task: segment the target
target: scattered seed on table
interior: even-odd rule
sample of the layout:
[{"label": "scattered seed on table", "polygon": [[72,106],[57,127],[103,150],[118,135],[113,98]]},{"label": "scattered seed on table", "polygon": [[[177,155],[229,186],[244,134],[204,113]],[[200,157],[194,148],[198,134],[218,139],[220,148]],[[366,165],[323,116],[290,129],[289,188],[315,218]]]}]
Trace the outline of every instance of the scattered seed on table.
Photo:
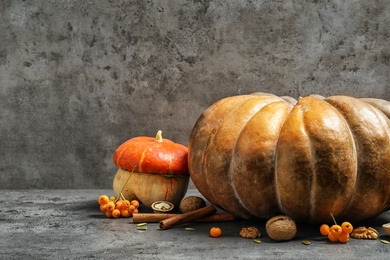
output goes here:
[{"label": "scattered seed on table", "polygon": [[390,242],[387,240],[382,240],[380,241],[384,244],[389,244]]},{"label": "scattered seed on table", "polygon": [[257,239],[254,239],[253,242],[256,243],[261,243],[261,240]]},{"label": "scattered seed on table", "polygon": [[147,230],[147,227],[145,226],[141,226],[136,228],[138,229],[136,230]]},{"label": "scattered seed on table", "polygon": [[307,240],[303,240],[302,243],[302,244],[306,245],[310,245],[311,243],[311,242]]},{"label": "scattered seed on table", "polygon": [[188,227],[184,229],[187,231],[193,231],[197,230],[194,228]]},{"label": "scattered seed on table", "polygon": [[146,224],[148,223],[140,223],[135,226],[140,227],[147,225]]}]

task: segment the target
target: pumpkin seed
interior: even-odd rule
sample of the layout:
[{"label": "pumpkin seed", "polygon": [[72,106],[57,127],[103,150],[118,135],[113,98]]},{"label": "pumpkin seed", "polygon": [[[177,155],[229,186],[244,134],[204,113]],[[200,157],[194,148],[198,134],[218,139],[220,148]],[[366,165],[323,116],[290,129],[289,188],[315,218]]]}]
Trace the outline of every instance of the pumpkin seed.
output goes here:
[{"label": "pumpkin seed", "polygon": [[302,243],[302,244],[306,245],[310,245],[311,243],[311,242],[307,240],[303,240]]},{"label": "pumpkin seed", "polygon": [[145,226],[141,226],[136,228],[138,229],[136,230],[147,230],[147,227]]},{"label": "pumpkin seed", "polygon": [[261,243],[261,240],[257,239],[254,239],[253,242],[256,243]]},{"label": "pumpkin seed", "polygon": [[186,228],[185,229],[185,230],[190,231],[195,231],[197,229],[189,227],[188,227]]},{"label": "pumpkin seed", "polygon": [[390,242],[387,240],[382,240],[380,241],[384,244],[389,244]]},{"label": "pumpkin seed", "polygon": [[140,223],[135,226],[140,227],[147,225],[146,224],[148,223]]}]

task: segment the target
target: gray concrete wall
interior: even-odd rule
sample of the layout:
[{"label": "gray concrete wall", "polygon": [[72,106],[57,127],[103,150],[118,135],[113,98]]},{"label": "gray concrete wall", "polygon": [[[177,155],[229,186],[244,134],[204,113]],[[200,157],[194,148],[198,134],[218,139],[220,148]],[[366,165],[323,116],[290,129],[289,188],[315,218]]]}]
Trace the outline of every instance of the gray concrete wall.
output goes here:
[{"label": "gray concrete wall", "polygon": [[0,188],[109,188],[116,170],[112,160],[113,151],[124,141],[138,135],[153,135],[161,128],[165,137],[186,145],[193,125],[202,111],[222,97],[259,91],[296,97],[317,93],[323,95],[349,95],[359,97],[375,97],[390,100],[389,84],[390,56],[390,6],[386,0],[379,1],[367,0],[354,1],[336,0],[323,1],[261,0],[257,1],[195,0],[136,1],[22,0],[1,0],[0,8]]}]

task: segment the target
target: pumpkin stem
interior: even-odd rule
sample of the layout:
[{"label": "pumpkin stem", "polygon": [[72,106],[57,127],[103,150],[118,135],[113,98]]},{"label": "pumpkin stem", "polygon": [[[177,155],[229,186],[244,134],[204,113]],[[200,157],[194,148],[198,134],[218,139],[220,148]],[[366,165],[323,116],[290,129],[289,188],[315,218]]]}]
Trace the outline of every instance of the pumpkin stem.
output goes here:
[{"label": "pumpkin stem", "polygon": [[156,135],[155,141],[158,142],[163,142],[162,133],[162,132],[163,131],[159,130]]}]

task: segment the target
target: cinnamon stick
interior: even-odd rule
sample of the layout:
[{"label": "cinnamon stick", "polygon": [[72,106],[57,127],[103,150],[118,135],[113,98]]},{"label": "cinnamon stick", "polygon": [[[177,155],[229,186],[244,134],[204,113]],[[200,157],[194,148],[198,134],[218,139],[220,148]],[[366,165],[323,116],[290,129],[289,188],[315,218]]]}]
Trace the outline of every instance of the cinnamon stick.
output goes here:
[{"label": "cinnamon stick", "polygon": [[[183,215],[179,213],[138,213],[133,215],[133,223],[156,223],[168,218],[181,215]],[[215,214],[197,219],[194,220],[194,222],[218,222],[231,221],[235,219],[234,215],[230,213],[219,213]]]},{"label": "cinnamon stick", "polygon": [[175,216],[170,217],[159,222],[160,229],[168,229],[175,226],[190,222],[200,218],[208,216],[213,214],[216,213],[216,209],[213,205],[209,205],[202,208],[189,212]]},{"label": "cinnamon stick", "polygon": [[180,215],[182,214],[174,213],[136,213],[138,214],[133,214],[133,223],[156,223],[168,218]]}]

